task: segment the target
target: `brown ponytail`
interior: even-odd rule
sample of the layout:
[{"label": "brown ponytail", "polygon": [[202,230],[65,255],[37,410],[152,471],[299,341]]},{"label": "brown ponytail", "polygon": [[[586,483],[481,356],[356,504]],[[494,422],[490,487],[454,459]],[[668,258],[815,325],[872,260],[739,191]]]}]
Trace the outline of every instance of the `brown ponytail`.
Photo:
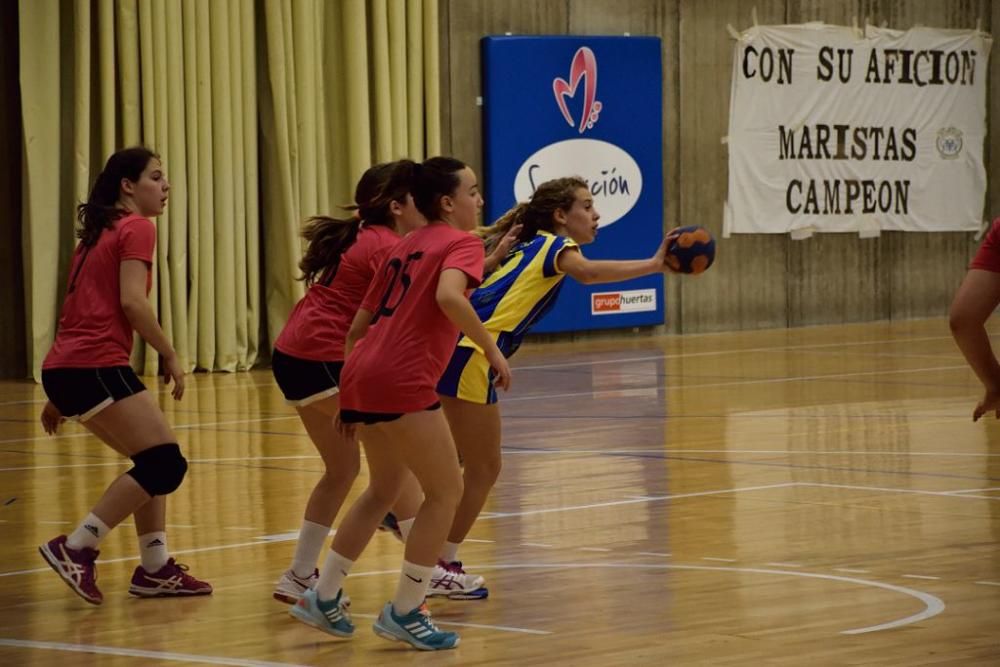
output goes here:
[{"label": "brown ponytail", "polygon": [[587,183],[579,177],[567,177],[547,181],[541,184],[532,195],[529,201],[520,203],[506,213],[492,225],[477,229],[477,234],[483,239],[486,253],[490,253],[514,225],[521,224],[522,229],[518,237],[518,243],[532,239],[540,231],[555,232],[554,214],[556,210],[569,211],[576,199],[576,192],[582,188],[587,189]]}]

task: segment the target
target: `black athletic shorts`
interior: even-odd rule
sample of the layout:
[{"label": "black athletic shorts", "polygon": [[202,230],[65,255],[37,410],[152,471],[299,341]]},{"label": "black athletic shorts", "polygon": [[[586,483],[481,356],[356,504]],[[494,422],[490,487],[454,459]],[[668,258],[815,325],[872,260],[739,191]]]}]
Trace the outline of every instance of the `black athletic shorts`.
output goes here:
[{"label": "black athletic shorts", "polygon": [[66,419],[86,421],[114,402],[143,391],[147,389],[129,365],[99,368],[56,368],[42,370],[42,384],[48,398]]},{"label": "black athletic shorts", "polygon": [[[343,423],[358,423],[370,425],[395,421],[407,413],[382,413],[347,410],[342,409],[340,412],[340,418]],[[426,411],[431,411],[439,409],[441,405],[440,401],[433,404],[423,410]]]},{"label": "black athletic shorts", "polygon": [[305,406],[338,393],[340,376],[344,361],[334,361],[328,362],[308,360],[286,354],[275,348],[272,355],[272,371],[276,381],[288,404],[299,406]]}]

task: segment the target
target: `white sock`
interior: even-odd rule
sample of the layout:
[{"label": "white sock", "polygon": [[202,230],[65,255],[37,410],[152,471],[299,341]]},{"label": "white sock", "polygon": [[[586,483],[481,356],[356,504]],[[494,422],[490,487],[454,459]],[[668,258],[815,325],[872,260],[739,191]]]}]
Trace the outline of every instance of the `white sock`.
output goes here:
[{"label": "white sock", "polygon": [[405,543],[412,528],[415,518],[415,517],[406,520],[396,521],[398,526],[404,542]]},{"label": "white sock", "polygon": [[167,547],[166,533],[162,531],[143,534],[138,538],[140,550],[141,561],[141,565],[147,573],[154,573],[159,571],[167,562],[169,558],[169,553]]},{"label": "white sock", "polygon": [[424,601],[434,566],[424,566],[413,564],[404,560],[399,583],[396,594],[392,601],[393,607],[397,615],[405,615],[417,608]]},{"label": "white sock", "polygon": [[110,529],[102,520],[91,512],[76,529],[75,531],[68,536],[66,544],[67,547],[74,550],[79,550],[83,548],[89,548],[96,549],[102,539],[106,536]]},{"label": "white sock", "polygon": [[321,600],[331,600],[335,598],[355,561],[347,559],[331,549],[323,567],[316,585],[317,597]]},{"label": "white sock", "polygon": [[446,541],[442,549],[440,559],[446,563],[451,563],[457,561],[457,554],[461,543],[457,543]]},{"label": "white sock", "polygon": [[300,529],[296,548],[291,567],[294,574],[301,578],[307,578],[312,575],[316,567],[316,563],[330,530],[330,526],[325,526],[308,520],[304,520]]}]

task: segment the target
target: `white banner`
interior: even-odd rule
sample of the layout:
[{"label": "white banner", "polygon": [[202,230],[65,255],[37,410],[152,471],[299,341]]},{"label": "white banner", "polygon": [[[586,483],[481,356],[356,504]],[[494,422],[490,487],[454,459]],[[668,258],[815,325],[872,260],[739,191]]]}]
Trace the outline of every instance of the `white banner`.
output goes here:
[{"label": "white banner", "polygon": [[813,232],[859,232],[863,235],[877,235],[879,230],[935,231],[973,231],[981,226],[986,185],[983,155],[987,66],[992,39],[981,32],[917,28],[903,32],[867,26],[864,39],[853,28],[815,24],[785,26],[759,26],[743,32],[734,52],[729,130],[729,190],[724,233],[789,233],[801,238]]}]

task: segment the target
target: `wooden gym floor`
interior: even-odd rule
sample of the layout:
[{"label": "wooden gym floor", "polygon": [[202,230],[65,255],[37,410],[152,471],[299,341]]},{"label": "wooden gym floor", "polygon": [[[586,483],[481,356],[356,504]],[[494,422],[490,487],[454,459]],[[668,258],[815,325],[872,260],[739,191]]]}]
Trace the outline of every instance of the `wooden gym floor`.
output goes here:
[{"label": "wooden gym floor", "polygon": [[94,608],[75,597],[38,556],[36,545],[73,527],[125,463],[74,424],[56,438],[46,437],[36,421],[44,394],[33,383],[0,383],[0,663],[24,665],[212,664],[217,665],[539,664],[566,665],[1000,665],[1000,421],[970,422],[979,387],[954,345],[943,319],[681,337],[630,337],[577,344],[529,345],[515,357],[514,390],[503,398],[505,467],[488,506],[461,553],[468,570],[485,575],[492,594],[487,601],[431,601],[436,620],[462,633],[458,650],[426,655],[374,637],[369,625],[395,586],[402,546],[379,532],[347,581],[358,634],[350,641],[337,640],[293,621],[271,596],[273,582],[289,564],[304,502],[322,466],[291,408],[284,405],[269,373],[194,375],[183,402],[175,405],[151,378],[192,466],[183,488],[169,500],[169,541],[176,556],[216,587],[212,597],[182,600],[133,600],[125,592],[137,555],[133,529],[125,525],[103,542],[99,581],[106,603]]}]

